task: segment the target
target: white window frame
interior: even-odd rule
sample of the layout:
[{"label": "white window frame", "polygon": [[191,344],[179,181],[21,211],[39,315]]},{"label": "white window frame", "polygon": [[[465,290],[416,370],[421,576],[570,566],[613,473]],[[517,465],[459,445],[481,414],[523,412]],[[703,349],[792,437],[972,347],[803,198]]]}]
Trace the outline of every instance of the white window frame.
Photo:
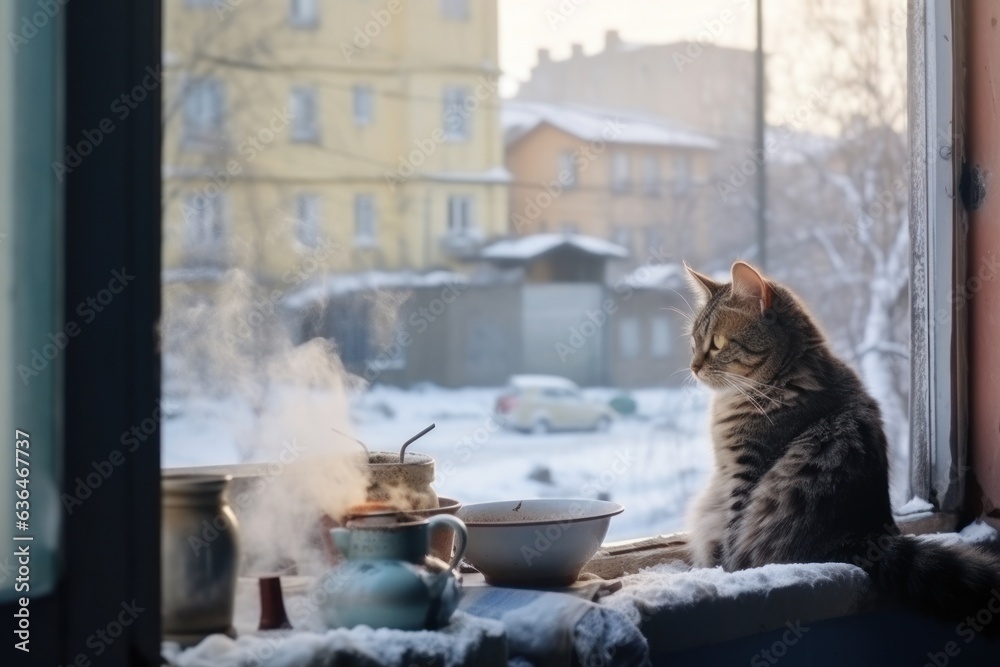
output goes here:
[{"label": "white window frame", "polygon": [[476,230],[474,199],[471,195],[449,195],[447,202],[446,228],[448,236],[467,236],[474,235]]},{"label": "white window frame", "polygon": [[298,85],[291,88],[290,95],[290,109],[292,118],[291,123],[290,140],[299,143],[317,143],[320,137],[319,124],[319,95],[316,87],[309,85]]},{"label": "white window frame", "polygon": [[465,108],[465,101],[473,94],[468,87],[460,86],[445,86],[442,95],[442,121],[446,140],[450,142],[468,142],[471,136],[471,130],[472,112]]},{"label": "white window frame", "polygon": [[295,236],[298,243],[305,247],[314,248],[318,246],[322,236],[321,231],[322,223],[321,200],[317,194],[303,194],[296,195],[293,203],[296,228]]},{"label": "white window frame", "polygon": [[354,235],[355,245],[361,247],[372,247],[377,244],[378,230],[378,219],[375,198],[374,194],[361,193],[355,195],[353,203]]},{"label": "white window frame", "polygon": [[289,25],[295,28],[306,29],[315,29],[319,24],[319,0],[289,0]]},{"label": "white window frame", "polygon": [[[955,243],[958,215],[958,169],[954,161],[955,129],[953,114],[955,97],[954,58],[955,41],[951,0],[911,0],[909,9],[911,13],[908,58],[910,174],[909,210],[911,251],[910,279],[911,311],[910,380],[910,495],[932,501],[945,530],[963,508],[967,463],[967,425],[964,408],[955,398],[965,396],[966,372],[965,347],[959,332],[964,334],[967,311],[954,296],[958,290],[953,275],[965,275],[965,258]],[[938,318],[943,314],[950,326],[943,325]],[[953,357],[954,344],[961,346]]]},{"label": "white window frame", "polygon": [[190,144],[210,143],[217,144],[224,131],[226,111],[224,82],[214,77],[192,77],[187,77],[183,90],[183,97],[181,113],[182,119],[182,136],[185,143]]},{"label": "white window frame", "polygon": [[631,188],[630,178],[631,176],[631,163],[628,153],[622,150],[617,150],[612,152],[611,157],[611,190],[616,194],[628,193]]},{"label": "white window frame", "polygon": [[355,125],[361,127],[371,125],[374,121],[374,90],[372,86],[365,84],[359,84],[352,87],[352,116]]},{"label": "white window frame", "polygon": [[454,21],[468,21],[470,17],[470,5],[469,0],[439,0],[439,8],[441,16],[446,19]]}]

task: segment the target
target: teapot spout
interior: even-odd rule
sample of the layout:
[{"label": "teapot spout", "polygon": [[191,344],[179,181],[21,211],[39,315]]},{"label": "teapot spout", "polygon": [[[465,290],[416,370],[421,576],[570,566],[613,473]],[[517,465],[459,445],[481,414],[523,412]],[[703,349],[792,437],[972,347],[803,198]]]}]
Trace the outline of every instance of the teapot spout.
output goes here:
[{"label": "teapot spout", "polygon": [[345,558],[349,557],[351,532],[347,529],[342,527],[335,527],[330,530],[331,539],[338,550]]}]

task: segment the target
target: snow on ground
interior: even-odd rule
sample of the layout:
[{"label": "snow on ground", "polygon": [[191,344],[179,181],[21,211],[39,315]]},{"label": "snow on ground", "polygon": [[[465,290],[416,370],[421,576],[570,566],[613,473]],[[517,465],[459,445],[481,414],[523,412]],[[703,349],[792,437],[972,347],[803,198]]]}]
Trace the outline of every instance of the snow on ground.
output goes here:
[{"label": "snow on ground", "polygon": [[[469,503],[540,497],[603,497],[625,505],[626,511],[613,519],[607,540],[617,540],[680,530],[689,499],[704,484],[712,463],[707,427],[707,394],[701,388],[630,390],[638,406],[637,415],[619,418],[606,433],[582,432],[528,435],[501,429],[492,411],[501,388],[465,388],[452,390],[425,385],[408,390],[379,386],[352,397],[353,432],[373,450],[397,450],[404,441],[432,422],[438,427],[409,448],[435,457],[437,494]],[[166,414],[163,436],[163,467],[221,464],[247,460],[244,447],[256,426],[252,409],[236,399],[220,400],[191,396],[175,399]],[[611,389],[584,390],[587,397],[604,402],[623,391]]]}]

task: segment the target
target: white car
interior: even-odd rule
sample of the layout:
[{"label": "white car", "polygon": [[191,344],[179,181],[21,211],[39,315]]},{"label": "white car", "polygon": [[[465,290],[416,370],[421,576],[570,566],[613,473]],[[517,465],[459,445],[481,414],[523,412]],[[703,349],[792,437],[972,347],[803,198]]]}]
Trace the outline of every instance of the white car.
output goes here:
[{"label": "white car", "polygon": [[539,434],[560,430],[605,430],[609,428],[614,417],[614,411],[607,405],[586,399],[577,385],[568,379],[556,376],[538,375],[518,375],[512,377],[504,393],[497,399],[496,410],[507,428]]}]

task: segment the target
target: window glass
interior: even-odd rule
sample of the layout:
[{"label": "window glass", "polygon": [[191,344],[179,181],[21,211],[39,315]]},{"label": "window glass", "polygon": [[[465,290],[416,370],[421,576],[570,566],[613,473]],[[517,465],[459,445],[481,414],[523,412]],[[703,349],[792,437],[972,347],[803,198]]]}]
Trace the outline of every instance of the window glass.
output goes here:
[{"label": "window glass", "polygon": [[353,94],[352,99],[354,120],[356,125],[365,126],[372,123],[374,114],[374,94],[372,88],[366,85],[353,86]]},{"label": "window glass", "polygon": [[291,138],[296,141],[309,142],[317,141],[319,135],[319,121],[317,93],[315,87],[298,86],[292,89],[290,104],[292,123]]},{"label": "window glass", "polygon": [[[402,2],[400,11],[362,1],[244,0],[221,12],[164,2],[164,355],[164,466],[273,460],[286,437],[335,453],[358,446],[332,429],[353,434],[374,450],[392,450],[432,422],[437,428],[411,448],[435,457],[438,493],[468,503],[511,498],[601,496],[628,507],[611,525],[610,540],[675,531],[712,468],[707,390],[691,379],[687,323],[693,313],[682,262],[724,281],[735,258],[765,263],[766,274],[800,294],[828,335],[834,351],[859,371],[882,407],[895,470],[904,477],[908,466],[909,283],[905,0],[765,3],[765,146],[758,150],[755,132],[755,3],[719,0],[695,3],[598,0],[542,3],[505,0]],[[542,426],[536,404],[560,397],[565,414]],[[596,489],[619,453],[633,458],[625,471]],[[758,225],[759,165],[767,164],[767,196]],[[593,414],[613,414],[609,429],[598,430]],[[898,479],[892,497],[902,499],[907,485]]]}]

